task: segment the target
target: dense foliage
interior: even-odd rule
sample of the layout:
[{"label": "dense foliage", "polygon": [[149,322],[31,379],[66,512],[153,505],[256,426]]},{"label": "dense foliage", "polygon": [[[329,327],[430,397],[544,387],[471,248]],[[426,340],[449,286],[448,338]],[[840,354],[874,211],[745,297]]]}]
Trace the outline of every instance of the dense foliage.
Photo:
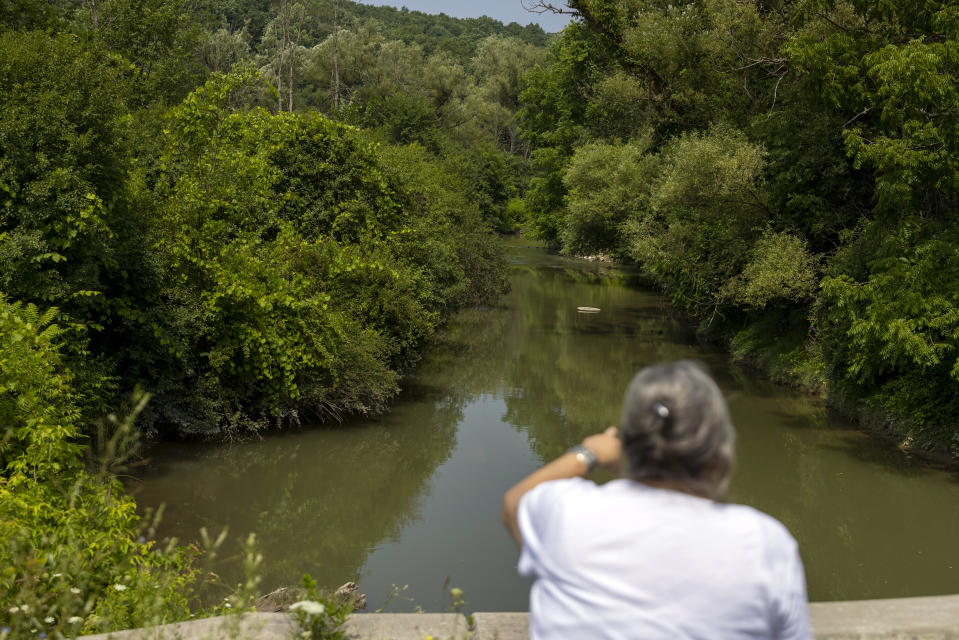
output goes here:
[{"label": "dense foliage", "polygon": [[[0,616],[8,637],[30,637],[41,632],[59,637],[179,620],[189,615],[190,590],[196,579],[187,550],[175,548],[157,549],[154,543],[138,537],[140,529],[133,500],[125,496],[113,473],[123,456],[96,456],[95,464],[86,464],[74,376],[62,364],[59,344],[65,335],[53,309],[41,314],[38,308],[0,298],[0,422],[3,428],[0,448],[0,597],[4,604]],[[113,452],[128,439],[130,422],[116,423],[109,439]]]},{"label": "dense foliage", "polygon": [[[449,22],[456,35],[413,38],[426,16],[410,14],[387,29],[369,19],[385,11],[345,2],[334,39],[324,18],[326,6],[274,5],[255,44],[245,27],[230,32],[231,21],[255,22],[259,4],[113,0],[80,6],[67,2],[37,3],[25,0],[5,9],[5,31],[0,32],[0,78],[7,89],[0,98],[0,192],[5,200],[0,220],[0,290],[15,300],[61,309],[65,354],[83,392],[79,409],[89,421],[120,408],[134,388],[143,387],[155,396],[138,422],[148,432],[174,434],[232,434],[304,417],[338,418],[345,413],[379,411],[398,390],[399,375],[416,361],[418,350],[451,312],[498,296],[505,282],[488,227],[511,228],[525,153],[516,118],[521,74],[538,59],[537,49],[494,21]],[[333,42],[340,65],[337,106],[329,79]],[[531,26],[516,33],[534,40],[544,34]]]},{"label": "dense foliage", "polygon": [[381,409],[397,390],[397,372],[413,362],[418,348],[450,311],[497,294],[503,278],[495,267],[492,240],[484,230],[475,206],[438,208],[420,194],[440,188],[441,175],[426,174],[416,166],[429,160],[415,152],[391,153],[387,164],[378,145],[356,129],[316,115],[272,114],[262,109],[229,112],[219,106],[251,79],[238,75],[214,78],[173,111],[166,130],[169,141],[154,192],[162,203],[153,239],[156,263],[141,294],[149,300],[142,313],[128,319],[132,331],[153,333],[154,341],[137,340],[136,380],[164,371],[156,391],[163,400],[148,409],[147,424],[177,424],[183,432],[252,428],[298,411],[326,417]]},{"label": "dense foliage", "polygon": [[[541,58],[546,35],[539,29],[484,20],[465,21],[341,2],[334,34],[330,3],[158,0],[10,0],[0,7],[0,288],[0,636],[65,637],[183,619],[197,612],[195,549],[158,545],[116,477],[139,433],[228,438],[306,418],[326,420],[384,409],[429,338],[456,309],[495,300],[507,285],[491,229],[514,229],[529,147],[519,136],[517,114],[521,75]],[[255,582],[247,582],[219,606],[248,607]],[[339,66],[335,84],[330,82],[333,57]]]},{"label": "dense foliage", "polygon": [[569,253],[605,252],[639,262],[685,310],[702,320],[702,327],[730,339],[736,355],[770,368],[777,376],[813,386],[826,385],[836,400],[878,410],[891,433],[912,446],[959,455],[959,287],[959,229],[955,216],[959,183],[959,12],[953,2],[868,2],[856,0],[707,1],[672,4],[650,0],[573,0],[539,5],[569,12],[578,18],[550,48],[549,61],[529,73],[521,96],[523,133],[532,146],[537,173],[525,198],[531,230]]}]

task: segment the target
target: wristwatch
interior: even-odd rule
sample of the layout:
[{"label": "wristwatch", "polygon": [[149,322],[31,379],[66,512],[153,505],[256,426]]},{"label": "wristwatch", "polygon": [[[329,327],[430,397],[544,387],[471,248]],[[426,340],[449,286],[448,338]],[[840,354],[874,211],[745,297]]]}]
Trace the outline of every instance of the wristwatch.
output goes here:
[{"label": "wristwatch", "polygon": [[599,466],[599,461],[596,453],[584,445],[580,444],[573,447],[568,450],[567,453],[573,453],[586,467],[587,476]]}]

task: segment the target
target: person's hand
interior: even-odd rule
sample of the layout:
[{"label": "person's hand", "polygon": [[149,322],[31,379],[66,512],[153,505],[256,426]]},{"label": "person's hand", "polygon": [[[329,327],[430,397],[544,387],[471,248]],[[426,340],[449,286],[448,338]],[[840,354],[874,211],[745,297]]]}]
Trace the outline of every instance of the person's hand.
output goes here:
[{"label": "person's hand", "polygon": [[[518,545],[522,545],[522,538],[518,518],[520,500],[525,494],[543,482],[567,478],[579,477],[583,476],[583,462],[571,455],[564,454],[526,477],[506,492],[504,496],[501,514],[503,522]],[[596,454],[598,465],[615,473],[619,472],[619,464],[622,448],[616,427],[610,427],[602,433],[585,438],[582,444]]]},{"label": "person's hand", "polygon": [[622,452],[622,445],[618,435],[618,429],[614,426],[610,426],[602,433],[593,435],[586,438],[582,444],[594,452],[598,458],[599,466],[609,471],[615,472],[619,470],[619,465]]}]

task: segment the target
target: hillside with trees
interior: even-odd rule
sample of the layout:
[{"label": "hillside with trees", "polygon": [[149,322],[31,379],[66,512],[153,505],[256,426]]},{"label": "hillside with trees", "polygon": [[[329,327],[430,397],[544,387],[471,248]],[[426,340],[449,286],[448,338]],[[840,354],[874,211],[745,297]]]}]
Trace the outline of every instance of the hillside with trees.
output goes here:
[{"label": "hillside with trees", "polygon": [[[0,624],[16,637],[40,628],[58,638],[184,619],[203,605],[196,597],[207,578],[193,563],[195,549],[157,545],[117,480],[139,436],[227,440],[310,421],[330,422],[385,410],[433,334],[458,308],[493,302],[508,288],[493,230],[515,229],[531,151],[516,120],[522,75],[545,57],[543,31],[484,19],[464,21],[340,2],[196,2],[185,0],[14,0],[0,4],[0,357],[0,600],[18,605],[0,612]],[[240,586],[220,606],[248,607],[253,585]]]},{"label": "hillside with trees", "polygon": [[[0,128],[7,200],[0,243],[0,291],[14,300],[60,310],[60,322],[71,327],[70,349],[90,352],[71,364],[83,378],[92,415],[116,408],[138,386],[155,394],[139,424],[150,433],[185,434],[236,433],[299,418],[381,410],[397,390],[396,377],[415,362],[419,347],[455,308],[493,298],[505,284],[488,229],[513,230],[529,152],[516,121],[521,76],[544,57],[544,51],[491,20],[457,20],[348,3],[188,3],[178,0],[24,3],[9,10],[0,45],[5,90]],[[512,29],[527,40],[545,40],[541,29]],[[327,14],[342,8],[334,33]]]},{"label": "hillside with trees", "polygon": [[959,193],[959,9],[951,2],[828,0],[721,1],[678,4],[613,0],[571,0],[567,3],[536,2],[542,10],[565,11],[576,19],[550,47],[549,62],[528,74],[521,94],[523,134],[532,146],[536,174],[525,197],[531,227],[538,236],[569,254],[607,253],[639,264],[679,306],[700,321],[700,330],[731,345],[734,356],[771,372],[778,379],[828,391],[830,398],[905,446],[959,456],[959,231],[956,215]]}]

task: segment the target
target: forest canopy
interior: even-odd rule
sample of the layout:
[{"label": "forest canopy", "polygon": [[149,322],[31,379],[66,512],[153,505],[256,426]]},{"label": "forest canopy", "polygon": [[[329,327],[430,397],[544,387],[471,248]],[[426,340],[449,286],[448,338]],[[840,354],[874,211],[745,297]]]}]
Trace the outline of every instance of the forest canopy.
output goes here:
[{"label": "forest canopy", "polygon": [[115,475],[123,470],[138,436],[230,439],[303,421],[338,421],[348,415],[379,412],[398,394],[402,378],[416,363],[426,343],[458,308],[490,303],[506,290],[505,268],[493,232],[516,229],[531,147],[519,135],[518,104],[522,76],[545,56],[547,36],[539,27],[457,19],[328,0],[9,0],[0,3],[0,635],[28,635],[42,629],[56,638],[182,620],[201,610],[208,613],[250,607],[254,583],[229,591],[218,610],[208,611],[198,592],[210,579],[195,564],[197,549],[158,544]]},{"label": "forest canopy", "polygon": [[544,240],[571,254],[605,252],[638,263],[707,333],[731,341],[735,356],[765,368],[784,381],[828,388],[834,401],[868,413],[900,441],[911,446],[959,456],[959,229],[956,218],[959,190],[959,10],[953,2],[870,2],[854,0],[697,1],[677,4],[647,0],[570,0],[564,3],[535,2],[541,9],[567,12],[577,18],[550,47],[549,60],[526,75],[520,112],[524,135],[532,146],[535,173],[525,199],[531,229]]},{"label": "forest canopy", "polygon": [[302,417],[338,418],[347,413],[381,410],[398,389],[398,376],[415,362],[420,347],[456,308],[494,298],[506,285],[490,231],[514,229],[529,145],[521,139],[516,114],[522,74],[544,58],[545,33],[536,26],[503,25],[490,19],[462,20],[344,2],[188,2],[184,0],[110,0],[84,3],[19,1],[3,4],[0,74],[4,87],[0,120],[0,186],[6,198],[0,229],[0,290],[11,299],[59,310],[67,362],[82,379],[91,417],[120,408],[134,388],[148,389],[154,397],[138,422],[148,433],[231,435]]}]

